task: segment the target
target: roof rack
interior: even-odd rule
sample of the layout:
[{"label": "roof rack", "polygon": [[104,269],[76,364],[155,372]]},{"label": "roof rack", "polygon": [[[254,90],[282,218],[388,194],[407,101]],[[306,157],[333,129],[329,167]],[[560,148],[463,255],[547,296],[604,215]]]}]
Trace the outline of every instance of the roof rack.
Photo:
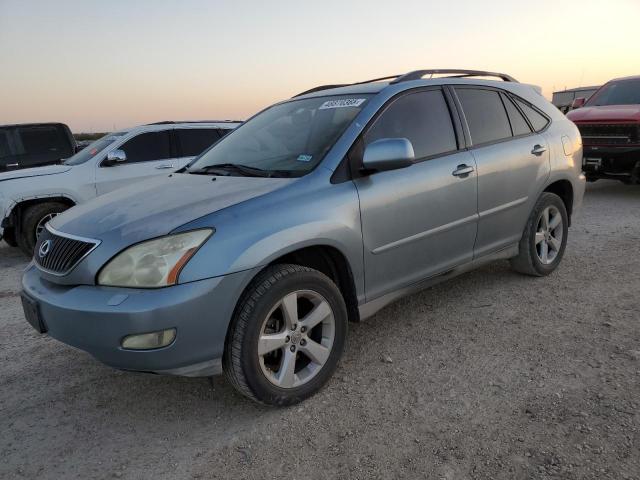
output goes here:
[{"label": "roof rack", "polygon": [[358,82],[354,83],[346,84],[324,85],[313,88],[300,93],[293,96],[292,98],[294,98],[311,93],[328,89],[337,88],[355,85],[359,85],[369,83],[373,83],[373,82],[397,78],[400,75],[393,75]]},{"label": "roof rack", "polygon": [[416,70],[397,77],[397,78],[390,83],[395,84],[407,81],[416,80],[420,79],[426,75],[445,74],[449,74],[456,77],[495,77],[507,82],[514,82],[519,83],[516,79],[506,74],[493,72],[474,70],[446,69],[434,69],[432,70]]},{"label": "roof rack", "polygon": [[330,89],[363,84],[386,80],[392,80],[389,84],[395,84],[407,81],[418,80],[426,75],[443,74],[448,74],[453,77],[459,78],[470,77],[495,77],[507,82],[512,82],[519,83],[516,79],[506,74],[493,72],[474,70],[444,69],[435,69],[431,70],[417,70],[405,74],[388,76],[349,84],[343,84],[321,85],[305,91],[293,96],[294,98],[319,91]]},{"label": "roof rack", "polygon": [[205,123],[242,123],[242,121],[238,120],[186,120],[182,121],[165,121],[153,122],[146,125],[158,125],[173,124],[190,123],[194,124]]}]

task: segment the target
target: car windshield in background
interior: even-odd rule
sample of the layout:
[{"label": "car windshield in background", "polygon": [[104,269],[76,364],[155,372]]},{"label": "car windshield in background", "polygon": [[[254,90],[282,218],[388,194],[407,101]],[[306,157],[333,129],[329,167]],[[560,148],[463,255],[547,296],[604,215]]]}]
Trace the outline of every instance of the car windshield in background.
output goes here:
[{"label": "car windshield in background", "polygon": [[78,165],[84,163],[92,158],[119,138],[127,134],[129,132],[119,132],[115,133],[109,134],[95,141],[79,152],[63,162],[66,165]]},{"label": "car windshield in background", "polygon": [[364,106],[371,95],[356,94],[295,100],[276,105],[259,114],[218,142],[214,147],[207,151],[188,168],[188,173],[208,173],[232,175],[267,176],[302,176],[312,170],[322,159]]},{"label": "car windshield in background", "polygon": [[623,105],[636,105],[640,104],[640,79],[626,80],[618,81],[607,84],[600,89],[597,93],[593,95],[585,105],[590,106]]}]

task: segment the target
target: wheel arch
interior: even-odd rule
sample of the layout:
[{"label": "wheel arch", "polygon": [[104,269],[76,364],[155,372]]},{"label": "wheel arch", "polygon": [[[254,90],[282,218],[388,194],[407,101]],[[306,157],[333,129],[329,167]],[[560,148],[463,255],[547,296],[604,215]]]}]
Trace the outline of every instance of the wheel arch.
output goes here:
[{"label": "wheel arch", "polygon": [[46,195],[20,198],[13,203],[8,209],[3,223],[7,223],[5,228],[19,229],[21,222],[21,217],[25,210],[31,206],[43,203],[52,202],[59,202],[65,204],[70,208],[77,205],[77,201],[65,194],[52,194],[50,195]]},{"label": "wheel arch", "polygon": [[356,322],[360,320],[358,307],[357,292],[352,269],[344,253],[334,246],[323,244],[316,244],[298,248],[283,254],[271,260],[265,268],[277,264],[294,264],[314,269],[319,271],[331,279],[336,285],[340,291],[345,301],[350,321]]},{"label": "wheel arch", "polygon": [[569,226],[571,226],[571,221],[573,208],[574,196],[574,191],[572,183],[567,179],[559,179],[546,186],[543,192],[553,193],[559,196],[562,200],[566,208],[569,221]]}]

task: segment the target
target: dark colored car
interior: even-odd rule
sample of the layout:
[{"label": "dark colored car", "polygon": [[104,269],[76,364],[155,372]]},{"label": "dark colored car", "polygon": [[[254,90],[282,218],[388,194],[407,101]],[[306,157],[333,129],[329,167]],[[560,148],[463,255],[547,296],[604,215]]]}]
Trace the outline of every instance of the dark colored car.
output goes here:
[{"label": "dark colored car", "polygon": [[35,124],[0,125],[0,171],[29,168],[58,163],[62,159],[72,156],[77,150],[77,144],[68,126],[61,123],[39,123]]},{"label": "dark colored car", "polygon": [[629,184],[640,184],[640,76],[612,80],[604,85],[587,101],[582,98],[575,99],[574,105],[576,109],[568,113],[567,117],[577,125],[582,136],[584,149],[583,165],[587,180],[592,181],[602,178],[617,179]]}]

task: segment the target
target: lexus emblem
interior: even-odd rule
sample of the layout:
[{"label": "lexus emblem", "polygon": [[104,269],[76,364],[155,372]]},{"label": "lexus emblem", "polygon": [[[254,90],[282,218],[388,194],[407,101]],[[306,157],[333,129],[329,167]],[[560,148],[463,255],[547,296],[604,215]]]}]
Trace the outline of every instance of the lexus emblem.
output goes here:
[{"label": "lexus emblem", "polygon": [[50,240],[46,240],[40,245],[39,249],[38,254],[40,258],[44,258],[50,252],[52,245],[52,241]]}]

